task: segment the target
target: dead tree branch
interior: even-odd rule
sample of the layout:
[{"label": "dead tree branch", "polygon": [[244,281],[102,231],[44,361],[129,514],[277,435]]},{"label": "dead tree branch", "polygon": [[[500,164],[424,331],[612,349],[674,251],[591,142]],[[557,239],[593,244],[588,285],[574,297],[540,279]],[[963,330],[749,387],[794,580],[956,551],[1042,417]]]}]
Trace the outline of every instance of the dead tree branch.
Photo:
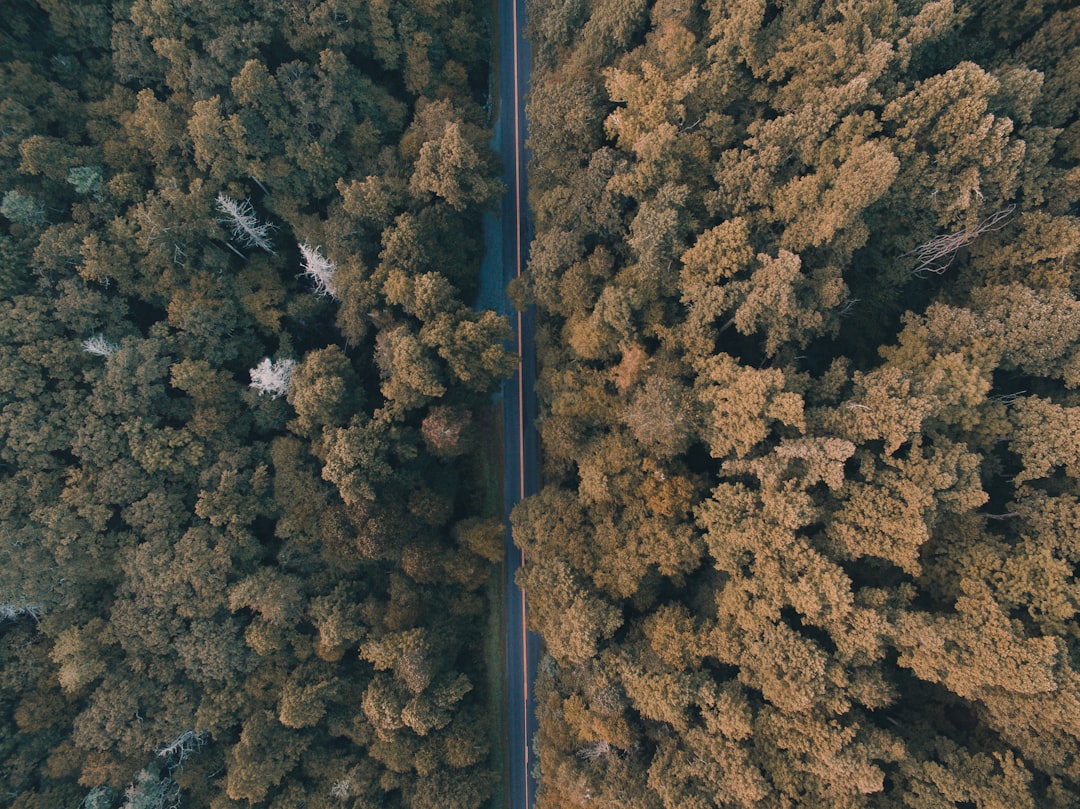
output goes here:
[{"label": "dead tree branch", "polygon": [[917,263],[911,273],[921,278],[927,273],[943,274],[952,263],[960,249],[968,245],[982,234],[1003,228],[1017,206],[1011,205],[988,217],[976,226],[956,233],[938,235],[904,255],[916,257]]}]

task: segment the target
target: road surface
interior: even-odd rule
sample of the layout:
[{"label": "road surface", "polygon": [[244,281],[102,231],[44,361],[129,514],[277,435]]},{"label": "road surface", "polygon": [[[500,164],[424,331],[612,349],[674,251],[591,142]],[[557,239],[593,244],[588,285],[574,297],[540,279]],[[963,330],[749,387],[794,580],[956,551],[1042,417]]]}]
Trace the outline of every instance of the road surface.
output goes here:
[{"label": "road surface", "polygon": [[[522,34],[525,21],[525,0],[498,0],[498,28],[497,116],[494,141],[504,164],[503,180],[507,188],[498,215],[484,218],[486,250],[479,304],[509,315],[516,334],[512,347],[521,359],[519,370],[503,387],[505,506],[507,515],[516,503],[538,490],[535,421],[536,408],[535,388],[534,312],[514,313],[505,297],[505,287],[525,269],[532,232],[527,200],[525,99],[532,65],[531,47]],[[525,598],[513,579],[525,558],[513,544],[508,521],[506,537],[506,659],[508,799],[509,809],[532,809],[536,786],[532,775],[535,758],[528,744],[536,729],[532,691],[540,645],[539,638],[525,628]]]}]

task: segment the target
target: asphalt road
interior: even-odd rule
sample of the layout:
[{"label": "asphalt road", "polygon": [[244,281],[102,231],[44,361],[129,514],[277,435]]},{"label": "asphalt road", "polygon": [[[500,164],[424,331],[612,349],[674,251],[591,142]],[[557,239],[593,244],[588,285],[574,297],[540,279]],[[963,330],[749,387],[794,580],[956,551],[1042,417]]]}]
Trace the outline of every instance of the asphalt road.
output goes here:
[{"label": "asphalt road", "polygon": [[[525,269],[532,232],[527,199],[525,98],[532,66],[531,48],[522,35],[525,19],[525,0],[500,0],[498,6],[498,112],[495,141],[504,165],[504,182],[507,188],[497,220],[489,218],[485,228],[491,259],[501,255],[501,286],[502,290]],[[523,554],[513,545],[508,522],[506,537],[506,689],[508,701],[508,801],[510,809],[532,809],[536,788],[533,772],[535,757],[528,744],[536,729],[532,691],[540,645],[539,638],[525,628],[526,605],[524,595],[514,582],[515,573],[525,562]],[[513,346],[521,360],[518,373],[506,383],[503,390],[505,494],[506,514],[520,500],[538,491],[535,419],[536,412],[535,383],[534,311],[521,313],[509,312],[517,335]],[[493,249],[493,241],[501,242],[501,248]]]}]

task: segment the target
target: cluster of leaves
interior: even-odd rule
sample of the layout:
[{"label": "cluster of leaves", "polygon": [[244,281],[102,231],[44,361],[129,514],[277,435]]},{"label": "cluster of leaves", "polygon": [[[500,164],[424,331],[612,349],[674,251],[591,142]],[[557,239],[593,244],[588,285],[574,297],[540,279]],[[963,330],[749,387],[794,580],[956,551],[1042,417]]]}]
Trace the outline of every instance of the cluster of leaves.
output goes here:
[{"label": "cluster of leaves", "polygon": [[0,805],[23,808],[66,806],[296,806],[477,807],[491,789],[486,678],[481,653],[492,549],[481,496],[460,483],[476,478],[477,410],[514,366],[505,319],[470,309],[480,255],[480,213],[500,190],[482,106],[488,85],[487,10],[483,3],[406,0],[39,2],[9,3],[0,26],[0,628]]},{"label": "cluster of leaves", "polygon": [[526,291],[538,305],[544,489],[514,511],[515,537],[530,562],[520,579],[547,652],[538,681],[540,807],[611,806],[662,809],[697,807],[1067,807],[1080,795],[1080,301],[1080,12],[1075,3],[876,0],[537,2],[530,18],[537,62],[531,96],[532,198],[537,228]]}]

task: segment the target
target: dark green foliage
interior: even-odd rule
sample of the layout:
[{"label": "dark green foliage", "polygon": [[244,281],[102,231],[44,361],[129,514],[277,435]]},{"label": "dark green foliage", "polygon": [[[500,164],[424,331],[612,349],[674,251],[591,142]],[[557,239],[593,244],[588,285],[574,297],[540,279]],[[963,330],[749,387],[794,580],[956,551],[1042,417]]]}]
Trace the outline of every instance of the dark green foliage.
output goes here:
[{"label": "dark green foliage", "polygon": [[504,319],[467,307],[479,256],[480,214],[499,190],[481,105],[488,85],[487,8],[467,2],[86,2],[42,1],[5,6],[0,32],[0,462],[0,805],[9,806],[209,806],[479,806],[490,793],[481,639],[465,632],[483,616],[488,547],[455,538],[480,518],[469,512],[470,415],[511,370]]}]

